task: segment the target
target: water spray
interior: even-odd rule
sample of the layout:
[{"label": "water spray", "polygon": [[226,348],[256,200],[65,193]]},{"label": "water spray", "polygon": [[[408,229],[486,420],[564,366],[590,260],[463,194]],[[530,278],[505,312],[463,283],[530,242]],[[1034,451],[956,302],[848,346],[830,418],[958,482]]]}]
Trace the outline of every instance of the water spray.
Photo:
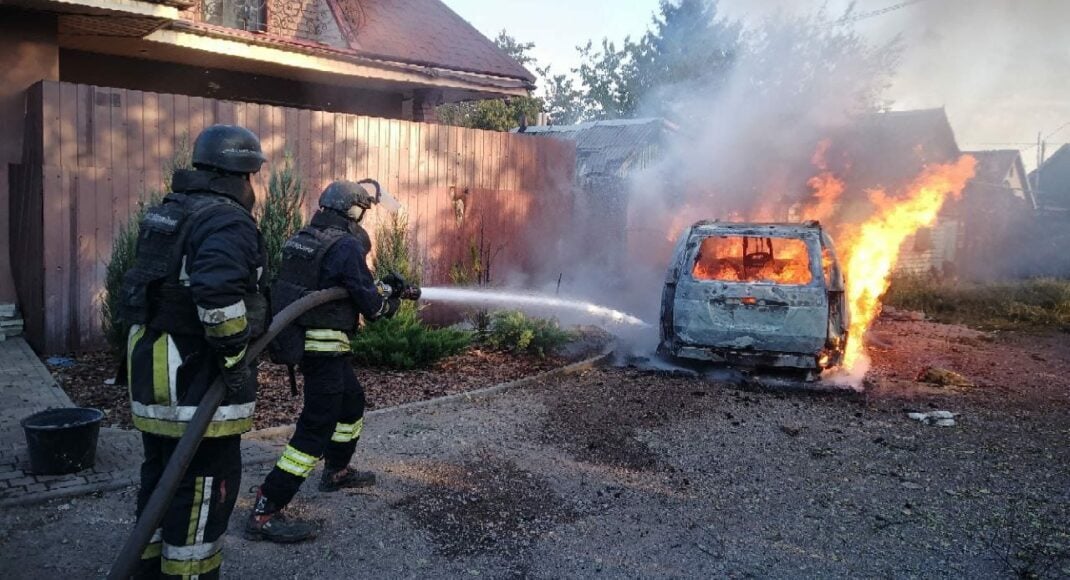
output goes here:
[{"label": "water spray", "polygon": [[651,325],[638,318],[623,312],[589,302],[530,293],[464,288],[422,287],[422,298],[430,301],[521,308],[539,308],[571,311],[625,325],[647,327]]}]

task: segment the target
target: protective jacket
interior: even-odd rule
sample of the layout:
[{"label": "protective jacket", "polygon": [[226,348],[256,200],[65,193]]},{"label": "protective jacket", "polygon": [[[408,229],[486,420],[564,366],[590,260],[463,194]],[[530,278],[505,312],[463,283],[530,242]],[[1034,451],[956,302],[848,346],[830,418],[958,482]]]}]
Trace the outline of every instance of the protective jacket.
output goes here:
[{"label": "protective jacket", "polygon": [[[267,305],[259,286],[265,260],[264,248],[254,220],[248,209],[250,189],[246,179],[202,171],[181,171],[175,174],[172,192],[161,203],[149,209],[141,221],[135,264],[124,278],[121,300],[121,316],[131,326],[127,354],[133,421],[139,430],[163,436],[180,437],[204,394],[223,368],[242,362],[249,339],[262,333],[266,324]],[[224,400],[208,429],[207,436],[216,437],[241,434],[251,428],[255,397],[255,377],[241,395]]]},{"label": "protective jacket", "polygon": [[365,259],[370,249],[366,234],[356,226],[357,232],[352,231],[349,220],[330,211],[320,211],[313,218],[311,224],[294,235],[283,247],[283,258],[278,279],[272,287],[272,310],[276,313],[304,295],[317,290],[341,286],[349,292],[351,300],[331,302],[306,313],[297,321],[304,336],[295,336],[292,332],[276,341],[277,363],[297,363],[301,351],[327,355],[349,353],[349,335],[357,329],[359,314],[372,321],[381,316],[386,308],[385,298],[381,295]]}]

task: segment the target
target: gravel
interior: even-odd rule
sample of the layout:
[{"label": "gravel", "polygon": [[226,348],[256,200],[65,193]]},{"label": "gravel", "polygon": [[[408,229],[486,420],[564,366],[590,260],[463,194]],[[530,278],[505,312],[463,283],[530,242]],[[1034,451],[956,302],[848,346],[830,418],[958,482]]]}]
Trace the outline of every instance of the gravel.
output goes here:
[{"label": "gravel", "polygon": [[[228,536],[225,570],[229,578],[349,577],[358,574],[389,578],[589,578],[767,577],[774,578],[937,577],[1070,577],[1070,352],[1068,335],[983,335],[927,322],[881,322],[882,348],[871,350],[875,367],[864,393],[803,388],[773,390],[629,368],[601,368],[561,377],[485,399],[377,414],[367,425],[355,462],[380,474],[379,486],[358,493],[320,494],[310,487],[299,495],[294,510],[324,521],[324,535],[312,543],[279,547]],[[0,517],[0,565],[26,577],[101,576],[130,525],[130,491],[79,500],[60,513],[56,504],[6,510]],[[933,387],[914,380],[925,366],[945,368],[966,376],[975,387]],[[908,412],[955,412],[956,426],[939,429],[908,418]],[[252,497],[244,493],[230,526],[239,526]],[[249,471],[246,480],[255,483],[264,473]]]}]

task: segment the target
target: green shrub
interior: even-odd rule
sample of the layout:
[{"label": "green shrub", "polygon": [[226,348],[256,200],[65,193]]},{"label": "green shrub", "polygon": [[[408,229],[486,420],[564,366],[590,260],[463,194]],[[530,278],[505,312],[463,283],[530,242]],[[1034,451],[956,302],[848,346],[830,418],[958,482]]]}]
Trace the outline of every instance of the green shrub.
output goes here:
[{"label": "green shrub", "polygon": [[409,283],[419,285],[421,280],[422,268],[415,246],[415,242],[411,234],[407,216],[403,211],[397,211],[378,225],[375,232],[375,254],[373,266],[374,270],[380,278],[391,272],[397,273]]},{"label": "green shrub", "polygon": [[148,194],[148,198],[138,202],[138,208],[125,223],[121,225],[113,241],[112,253],[106,266],[105,279],[105,290],[102,300],[102,330],[109,346],[116,356],[120,356],[125,352],[128,330],[128,326],[121,321],[119,314],[119,300],[122,283],[125,274],[132,266],[136,257],[136,247],[139,234],[139,225],[147,209],[159,201],[161,195],[154,192]]},{"label": "green shrub", "polygon": [[519,311],[504,311],[495,313],[491,316],[489,332],[486,340],[491,346],[513,352],[525,352],[544,356],[572,340],[572,334],[560,328],[556,320],[530,317]]},{"label": "green shrub", "polygon": [[896,277],[884,301],[893,307],[924,311],[930,318],[941,322],[958,323],[984,328],[1037,330],[1047,328],[1070,329],[1070,281],[1044,278],[1019,281],[979,284],[945,282],[926,277]]},{"label": "green shrub", "polygon": [[[377,320],[366,324],[357,334],[352,345],[355,360],[360,364],[404,370],[429,366],[442,358],[462,353],[472,343],[472,333],[453,329],[438,329],[429,327],[420,321],[415,303],[403,302],[400,310],[394,318]],[[376,227],[374,268],[379,278],[394,271],[412,284],[419,284],[421,271],[406,216],[400,211]]]},{"label": "green shrub", "polygon": [[355,360],[360,364],[404,370],[426,367],[445,357],[460,354],[471,344],[472,333],[448,328],[438,329],[428,327],[419,320],[416,308],[402,308],[394,318],[375,321],[364,326],[355,336],[352,345]]},{"label": "green shrub", "polygon": [[116,357],[121,357],[125,353],[128,329],[119,316],[119,298],[123,278],[134,262],[140,222],[148,208],[157,203],[171,190],[171,181],[175,171],[191,168],[191,156],[192,150],[187,137],[183,135],[180,139],[173,156],[162,168],[163,180],[158,189],[153,189],[143,194],[137,205],[137,209],[119,228],[113,240],[112,253],[106,266],[104,294],[102,298],[101,317],[102,328],[106,341]]},{"label": "green shrub", "polygon": [[260,205],[257,217],[260,230],[264,239],[268,262],[267,271],[267,282],[272,282],[276,278],[282,259],[282,248],[285,242],[304,225],[302,206],[304,195],[304,186],[291,152],[286,152],[281,167],[273,167],[270,175],[268,191],[264,203]]}]

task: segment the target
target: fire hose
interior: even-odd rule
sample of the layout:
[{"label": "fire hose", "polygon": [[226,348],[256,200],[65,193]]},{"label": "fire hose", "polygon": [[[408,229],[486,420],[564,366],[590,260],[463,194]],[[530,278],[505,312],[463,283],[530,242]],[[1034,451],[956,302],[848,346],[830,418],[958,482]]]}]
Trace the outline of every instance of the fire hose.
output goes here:
[{"label": "fire hose", "polygon": [[[159,525],[209,425],[225,394],[225,386],[219,378],[209,388],[202,399],[178,443],[157,485],[107,576],[108,580],[124,580],[130,578],[141,558],[141,554]],[[254,361],[273,339],[285,328],[306,312],[318,306],[347,297],[348,293],[343,288],[332,288],[311,293],[292,303],[275,315],[267,332],[249,345],[246,357]]]}]

